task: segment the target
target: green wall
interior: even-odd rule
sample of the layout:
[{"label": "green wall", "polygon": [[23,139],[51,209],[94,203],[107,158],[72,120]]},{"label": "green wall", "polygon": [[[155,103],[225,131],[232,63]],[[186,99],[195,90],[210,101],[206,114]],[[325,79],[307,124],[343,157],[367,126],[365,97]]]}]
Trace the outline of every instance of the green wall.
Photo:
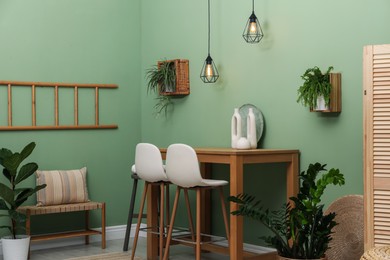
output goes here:
[{"label": "green wall", "polygon": [[[175,100],[174,109],[167,119],[153,117],[154,99],[146,94],[145,79],[142,84],[142,140],[165,146],[175,142],[183,142],[195,146],[217,146],[228,147],[230,143],[230,121],[233,109],[247,103],[255,104],[263,113],[265,120],[265,132],[261,148],[276,148],[299,149],[301,153],[301,170],[306,169],[309,163],[315,162],[328,163],[328,168],[337,167],[345,174],[346,184],[343,188],[333,186],[327,190],[323,200],[327,204],[345,194],[363,194],[362,149],[362,53],[365,45],[390,43],[390,37],[385,27],[390,21],[390,1],[382,0],[373,2],[361,0],[330,1],[308,0],[293,1],[287,0],[255,0],[255,11],[263,27],[265,36],[259,44],[252,45],[245,43],[241,35],[251,11],[251,1],[211,0],[211,54],[220,72],[220,79],[214,84],[203,84],[199,77],[200,71],[207,54],[207,1],[193,1],[171,0],[162,1],[142,0],[142,68],[143,72],[158,60],[179,58],[190,59],[190,76],[191,94],[187,97]],[[328,115],[310,112],[296,101],[298,88],[302,83],[301,76],[306,69],[317,65],[324,70],[333,65],[336,72],[342,72],[342,112],[338,115]],[[264,167],[253,168],[245,177],[245,191],[264,199],[267,205],[278,207],[284,198],[283,166],[268,165]],[[245,237],[247,241],[257,241],[263,227],[246,220]],[[216,167],[221,178],[228,178],[228,168]]]},{"label": "green wall", "polygon": [[[249,102],[260,108],[265,118],[265,132],[261,143],[263,148],[299,149],[301,153],[301,169],[306,169],[309,163],[318,161],[340,169],[346,176],[346,187],[329,189],[323,200],[327,204],[343,194],[363,194],[362,167],[362,53],[364,45],[390,43],[390,37],[385,26],[390,23],[388,14],[390,3],[386,0],[369,1],[269,0],[256,1],[256,13],[262,23],[265,36],[260,44],[252,45],[245,43],[241,35],[245,24],[251,12],[251,1],[211,0],[211,54],[218,67],[221,76],[216,84],[203,84],[199,78],[200,69],[207,54],[207,1],[104,0],[64,1],[40,0],[31,1],[15,0],[1,0],[0,5],[0,79],[11,80],[98,83],[116,83],[120,88],[102,92],[101,122],[119,124],[118,130],[52,131],[0,132],[0,146],[18,150],[32,140],[38,145],[31,159],[39,164],[41,169],[63,169],[88,167],[89,190],[93,200],[106,200],[108,209],[107,224],[111,226],[125,224],[130,190],[129,166],[133,163],[135,144],[140,141],[151,142],[161,146],[182,142],[195,146],[230,146],[230,121],[233,109]],[[154,96],[146,93],[145,71],[160,59],[182,58],[190,60],[190,74],[191,94],[187,97],[174,100],[174,108],[167,118],[153,116]],[[326,115],[312,113],[296,102],[298,88],[302,82],[300,76],[309,67],[318,66],[324,69],[331,65],[342,74],[342,113],[338,115]],[[284,165],[248,166],[245,182],[245,190],[264,199],[267,205],[277,208],[284,199]],[[258,242],[257,237],[261,235],[262,226],[246,220],[245,241]],[[216,165],[216,177],[228,179],[228,167]],[[22,109],[31,105],[22,97],[18,100]],[[216,232],[222,230],[216,222]]]},{"label": "green wall", "polygon": [[[126,222],[130,193],[130,167],[133,162],[135,144],[141,139],[140,114],[140,84],[141,80],[140,29],[140,2],[123,0],[105,1],[106,0],[64,1],[38,0],[34,1],[16,0],[0,0],[0,80],[64,82],[91,83],[111,83],[118,84],[120,88],[113,90],[101,90],[100,95],[100,124],[116,124],[120,127],[115,130],[85,130],[0,132],[0,147],[5,147],[15,151],[22,149],[28,142],[35,141],[37,146],[30,159],[37,162],[41,169],[68,169],[88,167],[88,182],[90,197],[94,200],[107,201],[107,226],[120,225]],[[19,107],[31,107],[29,99],[19,98],[15,94],[13,103]],[[80,111],[87,105],[80,100]],[[72,94],[67,101],[73,106]],[[2,103],[0,113],[6,113]],[[38,100],[38,105],[49,100]],[[1,125],[6,125],[6,121],[1,121]],[[32,177],[30,183],[36,183]],[[88,103],[93,105],[93,99]]]}]

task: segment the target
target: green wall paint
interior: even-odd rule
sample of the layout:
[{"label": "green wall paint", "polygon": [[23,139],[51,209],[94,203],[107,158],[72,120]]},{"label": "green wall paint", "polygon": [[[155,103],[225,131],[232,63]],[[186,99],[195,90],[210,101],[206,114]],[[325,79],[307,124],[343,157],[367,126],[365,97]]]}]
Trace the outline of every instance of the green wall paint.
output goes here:
[{"label": "green wall paint", "polygon": [[[130,193],[130,167],[133,162],[135,145],[141,138],[140,115],[140,86],[141,78],[140,5],[140,1],[115,0],[59,1],[39,0],[35,1],[11,0],[1,0],[0,5],[0,29],[1,35],[0,62],[0,79],[7,80],[91,83],[114,83],[120,86],[116,90],[101,90],[100,95],[100,123],[105,124],[118,124],[118,130],[37,131],[0,132],[0,147],[6,147],[15,151],[19,150],[30,141],[36,141],[37,147],[30,159],[37,162],[41,169],[67,169],[88,167],[88,180],[90,196],[93,200],[107,201],[107,226],[120,225],[126,222]],[[85,103],[94,104],[87,96],[80,92],[80,107],[83,119],[91,111]],[[15,96],[13,102],[19,107],[31,107],[29,99],[22,94]],[[73,103],[72,95],[65,92],[59,95],[65,99],[60,104],[70,103],[71,112]],[[42,102],[50,104],[53,96],[38,90]],[[4,101],[5,92],[1,92],[1,111],[5,112]],[[73,119],[64,119],[61,123],[71,123]],[[6,117],[1,117],[1,124],[6,125]],[[35,181],[31,178],[31,185]],[[47,226],[43,221],[42,226]]]},{"label": "green wall paint", "polygon": [[[384,0],[372,2],[363,1],[275,0],[256,0],[255,11],[263,27],[265,36],[259,45],[246,44],[241,35],[251,11],[251,1],[211,0],[211,54],[220,72],[220,78],[216,84],[203,84],[199,77],[200,70],[207,55],[207,1],[191,1],[171,0],[163,1],[143,0],[142,5],[142,72],[163,58],[182,58],[190,60],[190,76],[191,94],[187,97],[175,100],[174,110],[167,119],[153,119],[154,99],[146,94],[146,80],[142,84],[142,140],[165,146],[175,142],[183,142],[195,146],[219,146],[228,147],[230,143],[230,120],[234,108],[246,103],[252,103],[261,109],[264,115],[266,128],[262,143],[262,148],[295,148],[301,150],[301,170],[306,169],[309,163],[318,161],[340,169],[346,176],[346,185],[342,188],[333,186],[327,190],[323,200],[327,204],[344,194],[363,194],[362,147],[362,54],[364,45],[390,43],[390,38],[384,26],[390,22],[388,14],[390,3]],[[298,87],[303,83],[300,77],[308,67],[318,66],[324,70],[330,65],[334,66],[336,72],[342,72],[342,113],[338,115],[324,115],[310,112],[296,101]],[[256,195],[278,208],[283,199],[284,178],[274,181],[279,166],[273,165],[252,170],[245,178],[245,190]],[[257,242],[262,230],[261,224],[258,228],[246,228],[245,237],[247,241]],[[228,170],[221,166],[215,168],[225,173],[216,175],[227,179]],[[268,188],[271,183],[275,187],[280,183],[280,191]]]},{"label": "green wall paint", "polygon": [[[364,45],[390,43],[390,37],[384,27],[390,22],[388,14],[390,4],[387,0],[369,1],[269,0],[256,1],[256,13],[262,23],[265,35],[261,43],[256,45],[246,44],[240,36],[251,11],[251,1],[211,0],[212,30],[211,53],[222,76],[216,84],[203,84],[199,78],[200,69],[207,54],[207,1],[156,0],[111,0],[62,1],[42,0],[31,1],[15,0],[1,0],[0,5],[0,29],[1,35],[0,62],[0,79],[15,80],[97,83],[117,83],[120,89],[105,91],[101,96],[101,122],[119,124],[118,130],[0,132],[0,146],[18,150],[31,141],[36,141],[37,147],[31,159],[39,163],[41,169],[59,169],[79,168],[87,164],[89,171],[88,181],[91,197],[96,200],[106,200],[108,209],[107,225],[125,224],[130,192],[129,166],[133,161],[135,144],[141,140],[163,146],[180,141],[195,146],[230,146],[230,120],[234,108],[250,102],[262,110],[266,124],[262,148],[295,148],[301,150],[301,169],[305,169],[309,163],[317,161],[342,169],[348,183],[342,188],[330,188],[323,199],[327,204],[343,194],[363,193],[362,170],[362,53]],[[145,70],[163,58],[185,58],[190,60],[191,96],[174,100],[174,109],[168,118],[153,118],[154,96],[146,94]],[[324,69],[331,65],[342,74],[342,113],[337,116],[311,113],[295,101],[297,89],[302,82],[300,77],[307,68],[317,65]],[[245,181],[245,190],[262,197],[269,206],[277,208],[284,199],[284,190],[277,191],[269,187],[284,186],[283,165],[249,166]],[[245,229],[245,240],[257,243],[262,227],[246,220],[246,225],[256,225]],[[227,178],[228,170],[226,166],[215,166],[217,178]],[[21,108],[29,107],[22,94],[19,99]],[[0,110],[4,110],[4,92],[0,92]],[[223,230],[216,224],[216,233]],[[0,115],[2,125],[6,118]]]}]

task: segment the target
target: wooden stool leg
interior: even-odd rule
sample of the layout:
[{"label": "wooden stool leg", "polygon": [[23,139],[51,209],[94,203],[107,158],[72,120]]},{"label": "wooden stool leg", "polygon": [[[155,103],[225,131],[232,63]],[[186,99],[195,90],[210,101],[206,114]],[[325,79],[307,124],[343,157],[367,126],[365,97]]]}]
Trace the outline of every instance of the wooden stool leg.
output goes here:
[{"label": "wooden stool leg", "polygon": [[144,206],[147,194],[147,191],[150,185],[148,182],[145,182],[145,184],[142,196],[140,208],[139,213],[138,220],[136,228],[132,251],[131,259],[134,259],[138,240],[139,233],[142,217]]},{"label": "wooden stool leg", "polygon": [[101,244],[101,248],[104,249],[106,248],[106,207],[105,203],[102,203],[101,214],[101,240],[102,238]]},{"label": "wooden stool leg", "polygon": [[188,193],[188,189],[184,189],[185,200],[186,204],[187,212],[189,223],[189,227],[191,234],[192,241],[195,241],[195,237],[194,228],[193,220],[191,211],[189,198]]},{"label": "wooden stool leg", "polygon": [[[85,213],[85,230],[89,230],[89,210],[86,210]],[[85,235],[85,244],[88,245],[89,243],[89,235]]]},{"label": "wooden stool leg", "polygon": [[177,187],[175,198],[170,221],[169,229],[167,237],[165,249],[164,256],[163,260],[167,260],[169,255],[169,250],[172,234],[174,223],[175,218],[178,204],[179,201],[180,189],[181,191],[180,187]]},{"label": "wooden stool leg", "polygon": [[129,237],[130,237],[132,221],[134,212],[134,207],[135,203],[138,180],[138,179],[134,178],[133,183],[132,195],[131,197],[129,210],[127,224],[125,236],[125,239],[123,247],[123,251],[128,251]]}]

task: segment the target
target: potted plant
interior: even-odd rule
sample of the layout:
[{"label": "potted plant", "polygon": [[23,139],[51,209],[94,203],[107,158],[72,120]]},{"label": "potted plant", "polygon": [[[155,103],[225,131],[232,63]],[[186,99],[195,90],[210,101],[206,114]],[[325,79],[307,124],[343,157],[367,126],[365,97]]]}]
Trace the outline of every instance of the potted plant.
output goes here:
[{"label": "potted plant", "polygon": [[307,69],[301,77],[304,81],[303,85],[299,87],[298,92],[298,97],[297,102],[301,102],[305,106],[318,111],[326,110],[329,108],[332,86],[330,82],[330,72],[334,69],[331,65],[325,73],[322,73],[320,69],[316,65],[315,67]]},{"label": "potted plant", "polygon": [[[159,62],[159,65],[155,65],[147,71],[146,76],[148,81],[147,88],[147,92],[163,93],[167,93],[174,92],[176,88],[176,72],[175,65],[174,61],[168,61],[164,60],[166,61]],[[154,107],[156,112],[156,118],[163,112],[166,116],[169,106],[173,104],[170,96],[163,95],[156,98],[157,102]]]},{"label": "potted plant", "polygon": [[230,213],[234,215],[249,217],[260,222],[274,234],[272,236],[262,237],[266,242],[276,248],[279,259],[326,259],[325,254],[331,240],[332,228],[337,224],[334,220],[336,213],[323,214],[323,209],[324,205],[319,203],[326,187],[331,184],[340,186],[345,183],[344,176],[340,173],[339,169],[332,169],[323,174],[317,179],[320,172],[326,171],[325,166],[318,163],[308,165],[308,169],[300,174],[300,190],[296,197],[289,197],[294,205],[290,203],[284,204],[281,210],[271,211],[263,207],[260,201],[256,201],[254,196],[246,194],[241,194],[229,197],[229,201],[239,204],[239,209]]},{"label": "potted plant", "polygon": [[148,80],[148,92],[152,91],[157,92],[157,91],[162,92],[174,92],[176,88],[176,72],[175,65],[174,61],[169,61],[165,60],[156,65],[152,66],[147,72],[146,76]]},{"label": "potted plant", "polygon": [[[20,187],[24,181],[29,177],[38,169],[38,165],[34,162],[32,162],[25,164],[19,168],[21,164],[33,151],[36,145],[33,141],[20,152],[13,152],[5,148],[0,149],[0,163],[3,167],[4,182],[0,182],[0,210],[6,212],[0,215],[0,217],[7,217],[10,221],[9,225],[0,226],[0,228],[8,229],[10,236],[6,236],[2,238],[3,256],[5,260],[10,259],[19,259],[17,260],[27,259],[29,247],[30,237],[22,235],[19,235],[24,232],[25,217],[26,216],[18,212],[18,208],[32,195],[38,191],[46,187],[46,184],[37,186],[33,188]],[[19,246],[25,247],[20,249]]]}]

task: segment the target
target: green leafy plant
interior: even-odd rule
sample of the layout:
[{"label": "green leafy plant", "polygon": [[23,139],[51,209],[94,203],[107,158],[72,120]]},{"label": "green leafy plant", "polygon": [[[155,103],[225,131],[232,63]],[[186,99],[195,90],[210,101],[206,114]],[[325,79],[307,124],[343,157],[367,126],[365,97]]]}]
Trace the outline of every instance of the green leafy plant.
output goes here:
[{"label": "green leafy plant", "polygon": [[[172,61],[167,61],[165,60],[158,65],[154,65],[151,69],[147,70],[146,77],[148,81],[147,88],[147,93],[153,92],[158,94],[163,93],[174,92],[176,88],[176,74],[175,63]],[[166,117],[168,110],[169,106],[173,106],[173,103],[170,96],[160,95],[156,98],[157,102],[155,106],[154,105],[156,118],[163,113]]]},{"label": "green leafy plant", "polygon": [[[318,259],[324,256],[331,240],[332,228],[337,224],[334,220],[336,215],[334,212],[324,215],[323,210],[324,205],[319,203],[326,187],[331,184],[340,186],[345,184],[344,176],[339,170],[333,168],[328,171],[325,169],[326,165],[321,165],[319,162],[309,165],[308,169],[300,174],[300,190],[296,197],[290,197],[294,205],[290,203],[284,204],[280,210],[272,211],[264,208],[259,200],[256,201],[254,196],[246,194],[240,194],[236,196],[230,196],[227,200],[239,204],[239,209],[230,214],[248,217],[258,221],[265,225],[274,235],[262,238],[265,242],[276,248],[279,255],[284,257],[298,259]],[[327,171],[319,177],[319,172]]]},{"label": "green leafy plant", "polygon": [[301,102],[305,107],[315,108],[317,105],[317,99],[319,96],[323,96],[325,101],[325,105],[329,106],[330,100],[330,96],[332,87],[330,83],[330,72],[334,69],[331,65],[325,73],[322,73],[320,69],[316,65],[315,67],[307,69],[301,77],[304,81],[303,85],[299,87],[298,92],[298,96],[297,103]]},{"label": "green leafy plant", "polygon": [[18,212],[17,209],[32,195],[38,191],[46,187],[46,184],[37,186],[34,188],[23,188],[18,186],[29,177],[38,169],[38,165],[34,162],[27,163],[20,167],[20,165],[33,151],[36,145],[33,141],[20,152],[13,152],[5,148],[0,149],[0,163],[3,167],[3,174],[7,183],[7,184],[0,182],[0,210],[8,212],[5,214],[1,214],[0,217],[8,217],[10,220],[10,225],[6,225],[0,226],[0,228],[5,228],[9,230],[13,239],[16,239],[16,235],[23,229],[24,231],[25,215]]},{"label": "green leafy plant", "polygon": [[175,65],[173,61],[166,61],[161,62],[159,66],[155,65],[147,71],[146,75],[148,82],[148,92],[155,92],[159,91],[164,92],[171,92],[175,91],[176,85],[176,74]]},{"label": "green leafy plant", "polygon": [[155,105],[154,107],[155,109],[155,114],[156,118],[163,114],[166,116],[168,112],[169,107],[174,105],[173,104],[173,103],[170,97],[171,96],[159,96],[155,99],[158,101]]}]

